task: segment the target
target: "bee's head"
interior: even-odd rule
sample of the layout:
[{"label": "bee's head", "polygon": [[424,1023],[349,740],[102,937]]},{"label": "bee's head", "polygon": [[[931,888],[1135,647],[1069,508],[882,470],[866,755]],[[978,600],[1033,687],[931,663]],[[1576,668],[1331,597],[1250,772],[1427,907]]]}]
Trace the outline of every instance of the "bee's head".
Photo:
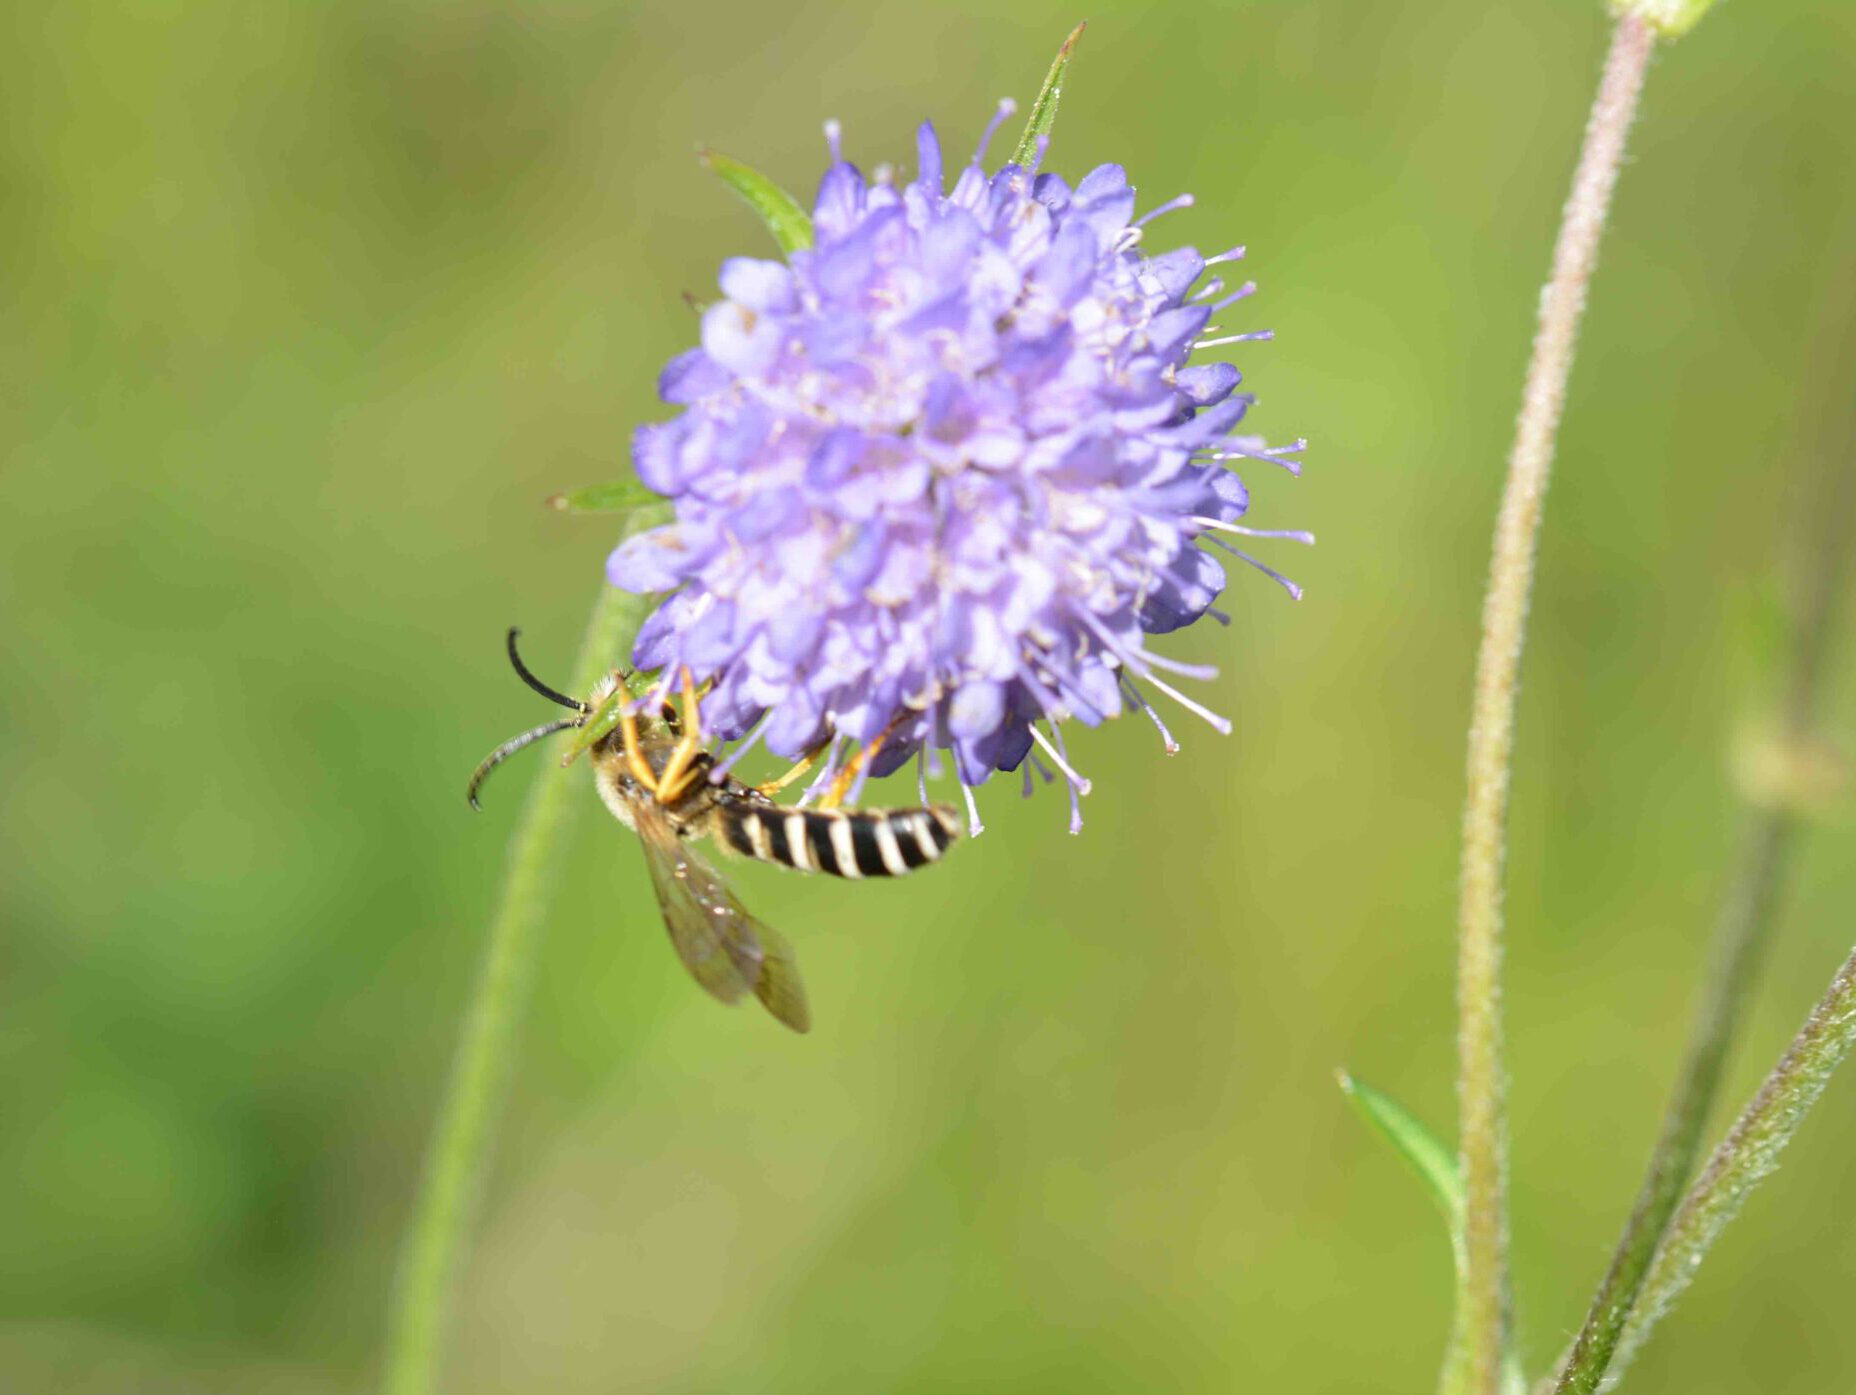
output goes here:
[{"label": "bee's head", "polygon": [[617,728],[621,712],[629,707],[641,739],[648,740],[668,736],[673,738],[680,735],[682,722],[676,708],[661,697],[662,691],[656,673],[612,669],[598,684],[583,704],[585,736],[575,744],[581,748],[594,745]]},{"label": "bee's head", "polygon": [[470,780],[467,793],[472,807],[478,807],[477,792],[491,770],[512,754],[545,737],[569,729],[581,729],[567,760],[602,741],[616,728],[628,707],[634,711],[641,734],[649,740],[661,728],[673,736],[680,730],[675,710],[666,704],[656,713],[637,709],[653,685],[646,675],[615,669],[600,682],[584,702],[572,699],[539,679],[524,663],[517,648],[519,629],[511,627],[507,636],[507,651],[512,666],[524,684],[553,703],[571,710],[575,714],[523,732],[502,744],[480,763]]}]

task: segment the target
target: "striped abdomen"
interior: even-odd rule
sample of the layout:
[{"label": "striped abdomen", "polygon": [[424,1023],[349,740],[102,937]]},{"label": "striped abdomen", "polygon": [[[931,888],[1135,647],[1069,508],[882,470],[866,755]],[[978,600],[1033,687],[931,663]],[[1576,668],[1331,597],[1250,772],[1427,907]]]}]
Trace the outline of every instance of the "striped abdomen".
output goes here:
[{"label": "striped abdomen", "polygon": [[848,878],[897,876],[938,860],[959,831],[951,810],[938,807],[884,810],[798,810],[727,800],[716,809],[724,838],[735,851],[755,859]]}]

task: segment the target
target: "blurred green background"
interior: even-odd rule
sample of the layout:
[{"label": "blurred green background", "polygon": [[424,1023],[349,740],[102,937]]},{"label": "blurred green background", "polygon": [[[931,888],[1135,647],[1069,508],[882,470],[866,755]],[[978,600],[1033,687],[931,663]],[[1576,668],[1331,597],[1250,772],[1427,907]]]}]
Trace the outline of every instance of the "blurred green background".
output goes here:
[{"label": "blurred green background", "polygon": [[[462,780],[492,743],[545,715],[502,660],[502,628],[520,621],[540,672],[566,671],[612,530],[542,508],[550,491],[617,476],[662,362],[695,339],[683,292],[706,293],[723,256],[766,251],[760,228],[691,158],[708,141],[808,190],[822,167],[821,119],[842,118],[853,159],[908,164],[923,115],[965,150],[1002,93],[1029,99],[1075,8],[1023,5],[169,3],[18,10],[1,58],[6,640],[0,663],[0,1386],[18,1391],[340,1392],[372,1382],[395,1247],[525,774],[507,773],[473,818]],[[451,1370],[455,1392],[1430,1389],[1448,1317],[1449,1255],[1422,1193],[1333,1087],[1341,1063],[1450,1126],[1452,913],[1463,732],[1487,543],[1537,294],[1607,32],[1597,4],[1096,3],[1076,61],[1050,161],[1066,174],[1122,160],[1150,204],[1192,189],[1153,245],[1248,243],[1273,343],[1241,351],[1265,432],[1312,438],[1305,478],[1251,471],[1257,523],[1315,529],[1319,548],[1278,550],[1309,598],[1234,574],[1232,628],[1200,627],[1170,652],[1223,667],[1207,699],[1239,722],[1226,740],[1179,716],[1173,761],[1138,719],[1077,742],[1097,789],[1072,840],[1061,795],[988,791],[986,836],[907,884],[844,887],[751,867],[738,882],[799,947],[820,1025],[808,1040],[703,998],[666,949],[637,855],[587,795],[548,941]],[[1551,496],[1521,718],[1509,908],[1516,1257],[1521,1334],[1536,1368],[1571,1334],[1637,1183],[1733,840],[1725,747],[1769,687],[1756,617],[1780,598],[1799,495],[1856,383],[1846,322],[1856,258],[1856,9],[1797,2],[1726,5],[1656,63],[1603,260]],[[1853,1080],[1841,1080],[1635,1372],[1643,1390],[1818,1392],[1856,1379]],[[1847,809],[1810,836],[1726,1098],[1738,1106],[1853,938],[1856,833]],[[1848,645],[1833,688],[1842,731],[1856,718]]]}]

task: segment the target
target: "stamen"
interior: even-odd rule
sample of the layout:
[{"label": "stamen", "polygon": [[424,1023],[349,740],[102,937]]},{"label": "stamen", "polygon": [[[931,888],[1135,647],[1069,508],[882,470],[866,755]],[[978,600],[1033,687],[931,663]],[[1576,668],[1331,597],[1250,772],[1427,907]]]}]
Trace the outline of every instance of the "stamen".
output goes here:
[{"label": "stamen", "polygon": [[1216,295],[1223,290],[1225,283],[1221,278],[1214,278],[1187,298],[1189,302],[1199,302]]},{"label": "stamen", "polygon": [[1143,711],[1154,724],[1162,738],[1165,751],[1169,755],[1177,754],[1180,748],[1161,718],[1130,679],[1124,673],[1120,677],[1121,684],[1125,693],[1139,709]]},{"label": "stamen", "polygon": [[[1033,724],[1027,728],[1033,738],[1080,795],[1091,791],[1091,782],[1076,772],[1069,764],[1056,745]],[[1052,719],[1051,724],[1054,733],[1058,730],[1057,723]]]},{"label": "stamen", "polygon": [[1211,307],[1214,312],[1224,309],[1230,305],[1255,293],[1258,287],[1255,281],[1247,281],[1230,295],[1217,302]]},{"label": "stamen", "polygon": [[804,809],[812,799],[836,777],[842,748],[845,738],[841,732],[833,736],[827,757],[820,771],[808,785],[794,805],[796,809]]},{"label": "stamen", "polygon": [[634,715],[654,711],[665,705],[674,689],[674,674],[682,665],[680,653],[678,659],[664,666],[657,681],[644,696],[630,703],[629,708]]},{"label": "stamen", "polygon": [[734,749],[712,765],[707,777],[711,784],[719,785],[723,783],[732,769],[761,739],[772,719],[768,717],[758,722]]},{"label": "stamen", "polygon": [[[1223,461],[1235,459],[1252,459],[1276,465],[1299,477],[1302,470],[1301,462],[1287,457],[1288,453],[1306,448],[1306,442],[1299,441],[1290,446],[1266,449],[1249,447],[1240,444],[1238,438],[1223,438],[1222,440],[1201,448],[1196,452],[1203,461]],[[1227,448],[1222,450],[1213,449],[1213,445],[1221,445]]]},{"label": "stamen", "polygon": [[1133,653],[1143,664],[1185,677],[1203,681],[1211,681],[1217,679],[1218,671],[1215,666],[1184,663],[1154,653],[1143,648],[1134,648]]},{"label": "stamen", "polygon": [[[1109,714],[1104,712],[1084,694],[1071,677],[1051,668],[1045,668],[1038,671],[1037,676],[1053,683],[1061,690],[1073,711],[1078,708],[1100,723],[1109,719]],[[1055,704],[1042,702],[1048,710]],[[1025,673],[1021,665],[1021,677]]]},{"label": "stamen", "polygon": [[1263,330],[1243,334],[1218,337],[1198,340],[1194,345],[1194,349],[1207,349],[1236,343],[1273,340],[1275,336],[1274,330]]},{"label": "stamen", "polygon": [[1049,148],[1050,138],[1047,133],[1039,135],[1036,139],[1034,153],[1026,171],[1027,176],[1035,176]]},{"label": "stamen", "polygon": [[1144,215],[1136,219],[1132,225],[1138,228],[1168,212],[1193,207],[1196,201],[1193,195],[1187,192],[1159,205]]},{"label": "stamen", "polygon": [[[1080,811],[1079,796],[1090,791],[1086,782],[1080,790],[1072,783],[1069,787],[1069,798],[1071,814],[1069,831],[1073,836],[1080,834],[1083,822]],[[1053,720],[1050,724],[1052,735],[1057,745],[1059,753],[1067,758],[1067,752],[1059,724]]]},{"label": "stamen", "polygon": [[1315,544],[1315,536],[1307,530],[1268,530],[1258,529],[1201,516],[1192,516],[1187,521],[1215,531],[1262,538],[1287,539],[1310,545]]},{"label": "stamen", "polygon": [[1059,698],[1039,681],[1040,677],[1026,662],[1021,661],[1015,665],[1018,677],[1029,690],[1041,709],[1048,712],[1063,709]]},{"label": "stamen", "polygon": [[1112,251],[1117,253],[1129,251],[1141,242],[1143,235],[1143,228],[1132,225],[1127,227],[1118,235],[1112,247]]},{"label": "stamen", "polygon": [[1090,612],[1080,607],[1076,612],[1097,635],[1108,649],[1131,668],[1139,664],[1144,676],[1151,677],[1150,672],[1144,672],[1156,667],[1186,677],[1210,681],[1218,676],[1218,670],[1213,666],[1188,664],[1155,654],[1141,647],[1131,646],[1120,640]]},{"label": "stamen", "polygon": [[1254,557],[1237,549],[1218,539],[1209,539],[1215,546],[1247,563],[1277,582],[1296,600],[1302,599],[1303,592],[1300,586]]},{"label": "stamen", "polygon": [[859,803],[865,787],[871,775],[872,760],[880,743],[868,743],[859,751],[860,758],[856,776],[843,803],[854,809]]},{"label": "stamen", "polygon": [[975,798],[971,787],[962,782],[960,786],[963,794],[969,817],[969,836],[978,837],[984,830],[984,825],[981,821]]},{"label": "stamen", "polygon": [[1167,684],[1154,673],[1148,659],[1153,657],[1140,652],[1132,652],[1086,608],[1077,608],[1074,612],[1098,637],[1109,651],[1117,656],[1128,669],[1206,721],[1222,734],[1230,734],[1232,726],[1229,720],[1203,706]]},{"label": "stamen", "polygon": [[1239,245],[1206,259],[1207,266],[1242,260],[1247,250],[1245,246]]},{"label": "stamen", "polygon": [[841,145],[842,131],[841,123],[833,117],[823,122],[823,132],[834,164],[843,162]]},{"label": "stamen", "polygon": [[[1050,667],[1033,669],[1027,664],[1041,659],[1048,662],[1049,655],[1031,651],[1015,666],[1017,674],[1045,711],[1062,711],[1067,715],[1079,707],[1100,723],[1109,717],[1089,700],[1069,677]],[[1048,682],[1061,691],[1062,698],[1043,685]]]},{"label": "stamen", "polygon": [[976,167],[981,165],[990,142],[1000,125],[1017,110],[1016,103],[1010,97],[1001,99],[992,118],[982,134],[971,163]]},{"label": "stamen", "polygon": [[917,750],[918,793],[920,805],[924,807],[928,806],[926,759],[927,746],[925,744]]},{"label": "stamen", "polygon": [[1229,735],[1233,728],[1230,721],[1175,689],[1151,672],[1141,673],[1143,679],[1190,711],[1199,716],[1221,734]]}]

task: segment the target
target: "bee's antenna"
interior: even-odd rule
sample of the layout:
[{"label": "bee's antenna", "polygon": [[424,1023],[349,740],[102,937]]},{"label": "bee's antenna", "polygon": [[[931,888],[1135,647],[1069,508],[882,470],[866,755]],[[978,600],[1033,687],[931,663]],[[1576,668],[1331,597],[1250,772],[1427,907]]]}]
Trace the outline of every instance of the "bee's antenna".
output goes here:
[{"label": "bee's antenna", "polygon": [[507,636],[507,650],[510,660],[518,675],[527,686],[558,705],[583,713],[587,710],[583,704],[562,694],[540,680],[525,665],[517,650],[517,641],[520,631],[518,627],[511,627]]},{"label": "bee's antenna", "polygon": [[479,789],[491,771],[506,758],[538,740],[557,732],[579,726],[580,718],[563,718],[519,734],[500,745],[483,760],[472,774],[467,789],[467,797],[472,808],[480,808],[477,797]]}]

